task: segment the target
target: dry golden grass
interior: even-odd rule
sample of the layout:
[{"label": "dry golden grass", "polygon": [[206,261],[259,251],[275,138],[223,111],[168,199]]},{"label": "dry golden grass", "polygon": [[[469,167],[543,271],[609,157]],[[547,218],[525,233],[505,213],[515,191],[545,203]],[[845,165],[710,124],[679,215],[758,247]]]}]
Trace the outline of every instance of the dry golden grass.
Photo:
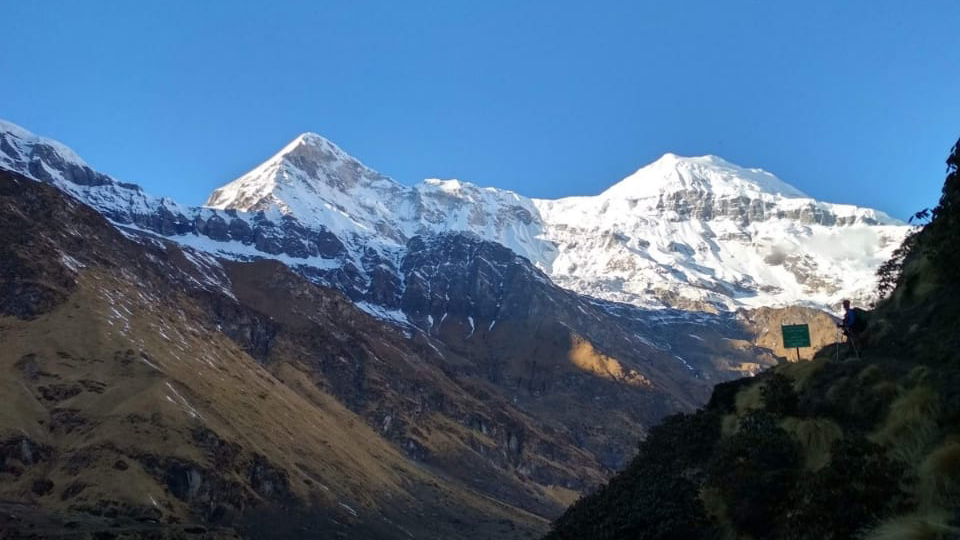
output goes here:
[{"label": "dry golden grass", "polygon": [[763,382],[759,384],[753,384],[747,388],[738,392],[735,398],[735,408],[739,416],[755,410],[761,410],[764,406],[764,400],[762,392],[765,385]]},{"label": "dry golden grass", "polygon": [[[36,353],[41,369],[66,384],[86,378],[108,383],[103,395],[84,393],[61,404],[79,409],[92,423],[90,429],[61,435],[54,433],[29,433],[37,441],[57,447],[79,448],[123,441],[124,447],[148,449],[152,453],[204,463],[207,457],[190,441],[190,429],[202,425],[267,456],[273,462],[295,471],[294,461],[336,463],[336,467],[328,467],[328,484],[344,486],[344,495],[362,492],[357,486],[366,484],[401,492],[404,481],[417,475],[412,467],[399,474],[389,466],[405,462],[402,455],[332,397],[323,396],[322,414],[312,414],[320,400],[312,404],[277,381],[275,377],[223,336],[198,327],[192,331],[177,319],[199,320],[173,311],[161,302],[149,303],[129,288],[130,284],[108,276],[87,274],[70,302],[33,322],[10,321],[6,331],[20,336],[0,353],[0,365],[9,365],[28,353]],[[133,467],[124,482],[109,482],[107,477],[91,478],[89,483],[113,486],[113,497],[134,504],[149,504],[148,493],[162,503],[163,487]],[[29,428],[48,416],[47,410],[27,411],[38,408],[37,400],[20,385],[23,395],[9,408],[18,410],[18,415],[0,417],[5,430]],[[150,365],[136,355],[128,366],[116,361],[113,353],[134,347],[148,354]],[[160,427],[134,428],[127,419],[131,415],[158,414]],[[306,495],[304,484],[295,480],[290,487],[300,496]],[[93,496],[97,491],[90,487],[79,499]],[[125,314],[110,324],[111,313]],[[99,291],[110,291],[115,301]]]},{"label": "dry golden grass", "polygon": [[857,379],[862,383],[868,384],[876,381],[882,376],[882,371],[879,366],[875,364],[872,364],[865,368],[857,375]]},{"label": "dry golden grass", "polygon": [[560,501],[566,506],[569,506],[576,502],[581,496],[580,492],[556,485],[551,485],[544,488],[544,492],[549,496],[555,500]]},{"label": "dry golden grass", "polygon": [[813,360],[783,364],[775,368],[777,372],[789,378],[793,383],[793,387],[796,392],[800,392],[805,388],[811,377],[821,370],[826,365],[827,361],[821,357]]},{"label": "dry golden grass", "polygon": [[721,433],[722,437],[728,437],[734,434],[738,431],[740,422],[739,417],[735,414],[728,414],[723,416],[721,423]]},{"label": "dry golden grass", "polygon": [[699,497],[704,508],[707,514],[715,519],[719,520],[726,515],[726,507],[719,489],[711,487],[702,487],[699,492]]},{"label": "dry golden grass", "polygon": [[949,513],[943,512],[929,512],[929,513],[901,516],[888,520],[867,532],[862,536],[863,540],[940,540],[954,537],[960,530],[948,525],[950,517]]},{"label": "dry golden grass", "polygon": [[918,468],[919,484],[919,499],[924,508],[934,508],[939,507],[946,508],[960,506],[960,442],[949,442],[933,450],[924,460]]},{"label": "dry golden grass", "polygon": [[836,379],[826,392],[825,396],[828,401],[834,403],[840,402],[849,382],[849,377],[840,377]]},{"label": "dry golden grass", "polygon": [[886,398],[892,401],[894,399],[904,391],[902,387],[892,381],[879,381],[870,388],[871,392],[881,397]]},{"label": "dry golden grass", "polygon": [[906,376],[907,381],[912,385],[922,384],[922,383],[926,382],[930,374],[930,371],[928,367],[922,365],[918,365],[911,369]]},{"label": "dry golden grass", "polygon": [[[922,276],[929,276],[935,273],[933,266],[928,257],[922,254],[916,254],[917,256],[909,257],[902,271],[902,276],[910,276],[914,279],[908,279],[904,286],[897,287],[892,293],[887,301],[888,309],[898,310],[922,302],[931,294],[938,292],[937,279],[921,279]],[[903,331],[895,328],[895,331]]]},{"label": "dry golden grass", "polygon": [[624,382],[631,385],[640,386],[651,386],[650,381],[635,370],[627,368],[618,360],[597,351],[591,342],[578,335],[571,335],[570,348],[568,355],[571,362],[580,369],[603,378]]},{"label": "dry golden grass", "polygon": [[819,418],[815,419],[801,419],[790,417],[783,420],[779,425],[801,444],[805,469],[812,471],[816,471],[828,464],[831,456],[831,448],[834,442],[843,437],[842,429],[834,422],[828,419]]},{"label": "dry golden grass", "polygon": [[702,506],[706,514],[715,521],[721,531],[716,540],[737,540],[737,535],[733,526],[727,516],[727,507],[718,488],[704,486],[699,490],[699,497]]},{"label": "dry golden grass", "polygon": [[889,448],[894,456],[908,463],[917,463],[923,455],[938,432],[937,419],[940,411],[939,396],[935,391],[927,387],[921,386],[907,391],[892,403],[883,426],[872,436],[875,441]]}]

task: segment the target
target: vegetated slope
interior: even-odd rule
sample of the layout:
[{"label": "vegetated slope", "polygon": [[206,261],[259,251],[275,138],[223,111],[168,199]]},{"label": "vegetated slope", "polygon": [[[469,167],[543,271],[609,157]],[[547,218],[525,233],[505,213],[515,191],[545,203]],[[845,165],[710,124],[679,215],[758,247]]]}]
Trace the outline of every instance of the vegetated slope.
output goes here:
[{"label": "vegetated slope", "polygon": [[718,385],[708,405],[696,413],[672,416],[651,431],[631,464],[597,492],[575,503],[555,524],[547,539],[690,539],[703,538],[911,540],[960,537],[960,354],[960,282],[955,258],[960,249],[960,174],[960,141],[948,161],[949,173],[931,224],[909,240],[901,256],[885,270],[897,288],[871,315],[866,347],[860,359],[832,346],[822,349],[812,362],[779,365],[753,378]]}]

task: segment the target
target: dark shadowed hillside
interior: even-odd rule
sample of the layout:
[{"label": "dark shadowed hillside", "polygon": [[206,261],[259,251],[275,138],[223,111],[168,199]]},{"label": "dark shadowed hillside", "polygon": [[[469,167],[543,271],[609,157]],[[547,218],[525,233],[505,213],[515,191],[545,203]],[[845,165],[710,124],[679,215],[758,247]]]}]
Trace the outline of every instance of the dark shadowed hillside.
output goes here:
[{"label": "dark shadowed hillside", "polygon": [[782,539],[799,540],[861,538],[876,540],[923,540],[960,537],[960,281],[958,276],[960,245],[960,142],[948,160],[948,174],[941,199],[928,226],[908,240],[898,259],[885,266],[882,273],[895,289],[871,314],[862,359],[830,345],[820,350],[813,362],[780,365],[752,378],[717,385],[708,405],[695,413],[672,416],[650,432],[630,466],[595,493],[577,502],[557,521],[547,539]]}]

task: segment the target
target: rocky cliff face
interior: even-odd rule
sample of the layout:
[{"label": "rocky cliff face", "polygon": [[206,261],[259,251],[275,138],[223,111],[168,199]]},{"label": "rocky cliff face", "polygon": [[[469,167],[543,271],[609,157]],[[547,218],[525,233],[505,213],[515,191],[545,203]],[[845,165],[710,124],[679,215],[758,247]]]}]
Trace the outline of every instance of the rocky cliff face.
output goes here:
[{"label": "rocky cliff face", "polygon": [[861,224],[871,225],[890,224],[890,221],[880,216],[867,213],[863,215],[840,214],[835,210],[825,205],[817,205],[813,199],[798,207],[784,208],[773,201],[741,195],[729,197],[718,197],[711,192],[688,190],[681,190],[662,194],[658,198],[655,210],[677,221],[696,220],[700,221],[729,220],[745,226],[757,221],[778,220],[789,220],[804,225],[843,226]]}]

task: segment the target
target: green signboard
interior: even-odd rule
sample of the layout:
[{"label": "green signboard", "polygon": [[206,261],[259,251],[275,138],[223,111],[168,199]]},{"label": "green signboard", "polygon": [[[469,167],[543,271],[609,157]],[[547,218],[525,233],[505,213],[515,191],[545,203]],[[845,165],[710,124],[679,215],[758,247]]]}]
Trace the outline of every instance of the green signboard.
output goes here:
[{"label": "green signboard", "polygon": [[795,325],[782,325],[783,348],[790,348],[810,347],[811,343],[810,339],[809,328],[807,324],[797,324]]}]

